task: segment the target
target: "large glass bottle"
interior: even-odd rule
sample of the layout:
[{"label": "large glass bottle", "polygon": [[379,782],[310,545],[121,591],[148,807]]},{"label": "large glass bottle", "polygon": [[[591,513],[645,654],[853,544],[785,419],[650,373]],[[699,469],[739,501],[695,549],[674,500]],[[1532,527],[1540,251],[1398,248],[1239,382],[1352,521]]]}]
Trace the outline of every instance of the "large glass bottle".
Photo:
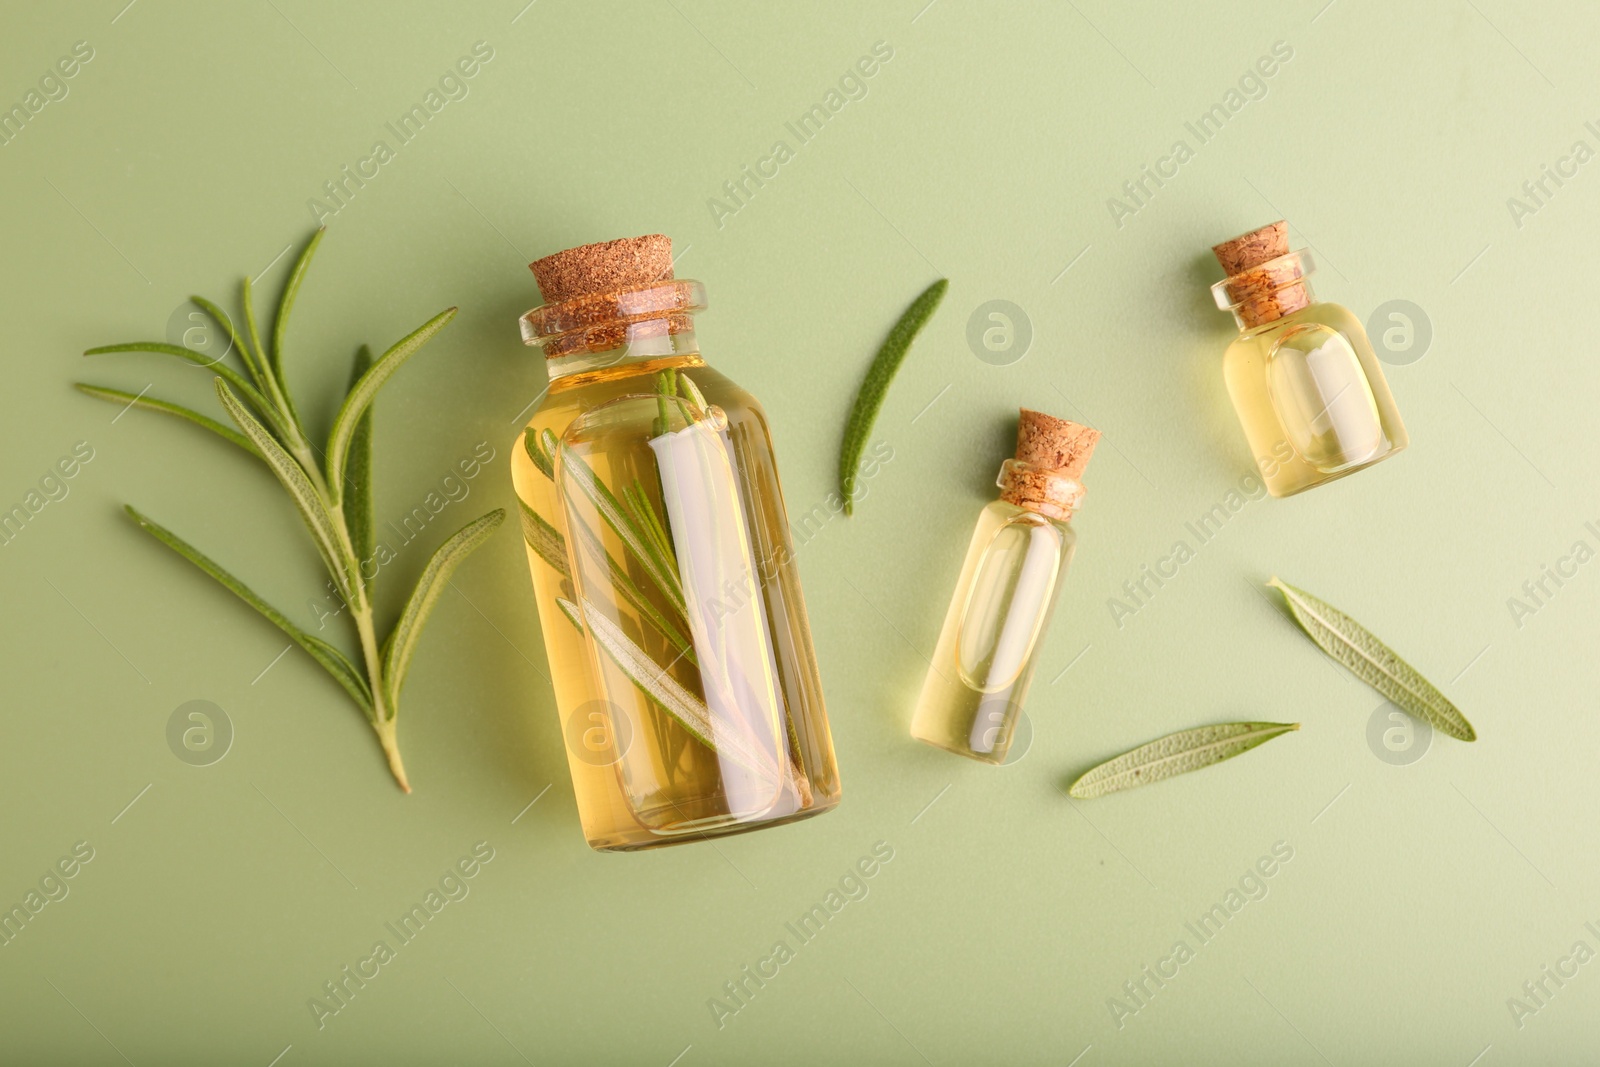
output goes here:
[{"label": "large glass bottle", "polygon": [[1085,494],[1080,479],[1100,434],[1091,428],[1025,409],[1020,414],[1016,456],[1003,462],[999,478],[1000,497],[981,512],[913,718],[911,732],[918,740],[991,765],[1005,762],[1037,662],[1040,647],[1077,540],[1069,521]]},{"label": "large glass bottle", "polygon": [[513,468],[536,597],[583,830],[592,848],[636,850],[785,823],[827,811],[839,803],[840,786],[766,418],[756,400],[704,362],[695,339],[691,316],[706,305],[700,283],[673,279],[670,239],[657,235],[569,249],[532,264],[546,302],[522,318],[524,341],[543,348],[550,386],[513,450]]},{"label": "large glass bottle", "polygon": [[1405,449],[1409,439],[1378,361],[1359,319],[1341,305],[1315,302],[1308,279],[1315,266],[1308,250],[1289,251],[1286,224],[1281,220],[1213,247],[1213,252],[1229,276],[1211,288],[1218,307],[1232,311],[1241,332],[1225,353],[1224,371],[1227,387],[1268,491],[1278,497],[1291,495],[1368,467]]}]

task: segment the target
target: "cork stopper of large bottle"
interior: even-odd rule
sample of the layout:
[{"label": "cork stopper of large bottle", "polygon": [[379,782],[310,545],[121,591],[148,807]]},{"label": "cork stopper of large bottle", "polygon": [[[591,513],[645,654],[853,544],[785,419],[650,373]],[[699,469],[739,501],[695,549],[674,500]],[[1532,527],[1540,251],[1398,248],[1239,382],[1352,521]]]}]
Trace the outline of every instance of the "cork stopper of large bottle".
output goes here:
[{"label": "cork stopper of large bottle", "polygon": [[547,359],[646,344],[659,347],[662,338],[692,331],[691,314],[704,306],[704,290],[697,282],[674,280],[671,238],[661,233],[577,246],[530,263],[545,303],[522,317],[524,343],[540,345]]},{"label": "cork stopper of large bottle", "polygon": [[1224,284],[1227,293],[1242,324],[1248,329],[1270,322],[1308,306],[1312,300],[1303,280],[1305,273],[1298,259],[1276,263],[1290,252],[1286,221],[1279,220],[1211,247],[1213,254],[1228,276]]},{"label": "cork stopper of large bottle", "polygon": [[1082,477],[1101,434],[1093,428],[1028,409],[1020,409],[1015,460],[1006,465],[1002,475],[1001,500],[1055,518],[1069,519],[1083,496]]},{"label": "cork stopper of large bottle", "polygon": [[583,245],[546,256],[530,264],[545,302],[549,304],[563,303],[576,297],[639,287],[674,279],[670,236],[653,234]]}]

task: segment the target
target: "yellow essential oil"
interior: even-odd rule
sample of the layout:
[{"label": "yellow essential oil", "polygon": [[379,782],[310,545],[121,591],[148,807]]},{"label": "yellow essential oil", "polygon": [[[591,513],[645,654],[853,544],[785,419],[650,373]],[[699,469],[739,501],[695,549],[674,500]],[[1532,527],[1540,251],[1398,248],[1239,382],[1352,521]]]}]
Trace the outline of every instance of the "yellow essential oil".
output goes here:
[{"label": "yellow essential oil", "polygon": [[551,386],[513,449],[513,484],[522,503],[529,562],[581,824],[592,848],[635,850],[781,824],[827,811],[839,803],[840,785],[766,417],[754,398],[704,363],[689,317],[705,305],[699,283],[672,280],[669,240],[655,237],[575,248],[534,264],[547,303],[524,317],[524,338],[545,348]]},{"label": "yellow essential oil", "polygon": [[1291,495],[1371,466],[1405,448],[1409,439],[1380,365],[1360,321],[1348,309],[1336,304],[1314,302],[1308,278],[1315,266],[1308,250],[1288,251],[1286,223],[1280,221],[1215,246],[1213,251],[1230,276],[1212,288],[1219,307],[1232,311],[1241,332],[1225,352],[1224,377],[1251,450],[1269,492],[1278,497]]},{"label": "yellow essential oil", "polygon": [[916,709],[911,730],[916,739],[991,765],[1005,762],[1076,541],[1070,520],[1084,493],[1080,478],[1100,434],[1093,429],[1024,409],[1020,416],[1016,457],[1003,463],[998,483],[1002,497],[986,506],[980,514]]}]

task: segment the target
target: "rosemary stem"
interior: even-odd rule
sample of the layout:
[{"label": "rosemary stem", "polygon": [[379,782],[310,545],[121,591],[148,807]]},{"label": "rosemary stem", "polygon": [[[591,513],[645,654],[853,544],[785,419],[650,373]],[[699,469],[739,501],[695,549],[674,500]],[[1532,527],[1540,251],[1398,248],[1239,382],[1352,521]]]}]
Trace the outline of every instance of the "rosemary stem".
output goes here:
[{"label": "rosemary stem", "polygon": [[[359,569],[360,565],[349,532],[343,504],[329,506],[338,540],[339,563],[346,576],[334,575],[335,583],[350,585],[347,597],[360,645],[373,702],[373,725],[397,783],[407,794],[411,791],[400,758],[396,733],[397,706],[390,700],[385,682],[381,647],[377,637],[373,606]],[[326,501],[327,495],[314,466],[309,470],[319,483],[318,488]]]},{"label": "rosemary stem", "polygon": [[408,781],[399,750],[396,734],[395,724],[392,720],[378,728],[379,738],[391,772],[402,790],[408,794],[412,791]]}]

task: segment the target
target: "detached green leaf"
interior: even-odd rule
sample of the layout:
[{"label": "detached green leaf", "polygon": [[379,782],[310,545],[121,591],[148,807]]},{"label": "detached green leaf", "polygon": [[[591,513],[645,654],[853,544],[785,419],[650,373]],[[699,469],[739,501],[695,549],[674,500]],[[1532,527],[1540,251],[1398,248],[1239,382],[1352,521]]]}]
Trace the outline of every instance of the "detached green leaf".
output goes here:
[{"label": "detached green leaf", "polygon": [[[371,462],[373,413],[370,406],[358,420],[350,442],[348,459],[345,474],[345,493],[342,503],[343,516],[358,567],[372,556],[374,544],[372,509],[372,471]],[[371,366],[373,359],[369,346],[363,345],[358,349],[350,378],[352,387]],[[370,590],[372,581],[363,574],[362,579]]]},{"label": "detached green leaf", "polygon": [[423,626],[456,567],[504,521],[505,510],[497,509],[471,522],[445,541],[430,558],[394,629],[385,643],[383,671],[389,717],[393,719],[397,711],[399,695]]},{"label": "detached green leaf", "polygon": [[1171,734],[1133,749],[1086,772],[1069,786],[1069,795],[1081,799],[1094,798],[1202,768],[1236,756],[1285,733],[1299,730],[1300,723],[1235,722],[1202,727]]},{"label": "detached green leaf", "polygon": [[370,720],[373,716],[371,695],[365,679],[353,663],[335,647],[299,628],[240,581],[197,549],[173,533],[142,514],[129,504],[124,509],[144,530],[192,563],[265,617],[309,653],[356,701]]},{"label": "detached green leaf", "polygon": [[1475,730],[1465,717],[1442,693],[1362,625],[1325,602],[1274,577],[1268,583],[1282,593],[1296,622],[1319,647],[1405,712],[1422,719],[1449,736],[1468,742],[1476,740]]},{"label": "detached green leaf", "polygon": [[291,457],[271,434],[248,412],[223,381],[217,380],[217,391],[224,407],[272,470],[291,497],[311,533],[320,553],[336,582],[340,596],[348,602],[355,601],[356,584],[361,580],[358,569],[352,574],[351,563],[342,551],[334,523],[321,496],[297,461]]},{"label": "detached green leaf", "polygon": [[74,383],[74,387],[87,395],[128,406],[134,406],[179,417],[209,430],[253,455],[259,455],[248,439],[236,431],[204,415],[177,404],[120,390],[83,383]]},{"label": "detached green leaf", "polygon": [[390,348],[361,377],[350,390],[335,419],[330,435],[326,453],[327,479],[333,504],[338,504],[342,497],[344,476],[350,443],[360,419],[372,402],[379,390],[403,363],[456,315],[458,308],[452,307],[440,313]]},{"label": "detached green leaf", "polygon": [[853,491],[857,476],[860,457],[890,384],[917,334],[938,307],[948,287],[948,279],[940,279],[923,291],[901,315],[878,350],[859,389],[843,440],[839,464],[840,491],[847,516],[853,512]]}]

